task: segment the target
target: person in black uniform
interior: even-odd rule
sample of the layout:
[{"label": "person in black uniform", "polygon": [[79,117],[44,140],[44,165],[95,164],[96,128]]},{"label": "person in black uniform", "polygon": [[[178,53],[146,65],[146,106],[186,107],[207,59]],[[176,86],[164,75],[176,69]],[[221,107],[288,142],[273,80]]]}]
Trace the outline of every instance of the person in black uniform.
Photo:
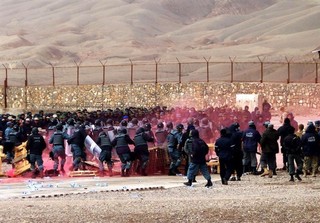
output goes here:
[{"label": "person in black uniform", "polygon": [[85,144],[84,144],[86,136],[86,133],[84,129],[80,127],[80,125],[81,124],[77,123],[74,125],[74,129],[75,129],[73,133],[68,140],[68,144],[72,145],[71,146],[71,151],[73,155],[73,163],[71,168],[70,169],[71,171],[75,171],[79,169],[82,159],[84,151]]},{"label": "person in black uniform", "polygon": [[229,128],[229,129],[231,136],[232,141],[233,139],[233,143],[235,146],[233,152],[233,165],[234,169],[236,172],[237,178],[235,179],[231,178],[231,180],[236,180],[240,181],[243,171],[243,164],[242,160],[243,160],[242,141],[242,137],[243,133],[240,131],[240,127],[239,123],[233,123]]},{"label": "person in black uniform", "polygon": [[218,140],[217,138],[215,145],[215,149],[216,153],[219,158],[220,170],[220,174],[221,180],[223,185],[228,185],[228,181],[232,173],[233,169],[233,162],[232,164],[233,159],[232,158],[233,154],[233,150],[235,146],[230,136],[227,132],[227,129],[224,128],[220,130],[220,134],[221,136]]},{"label": "person in black uniform", "polygon": [[[40,135],[37,126],[32,129],[31,135],[28,136],[28,140],[26,146],[26,148],[29,154],[30,154],[30,158],[31,170],[33,174],[32,176],[34,179],[37,175],[37,172],[42,179],[43,177],[43,171],[44,169],[42,155],[44,149],[46,148],[46,144],[44,139],[42,135]],[[37,163],[37,169],[35,165],[35,164]]]},{"label": "person in black uniform", "polygon": [[111,141],[109,136],[106,132],[102,131],[101,133],[100,131],[98,138],[96,142],[99,147],[101,148],[101,152],[99,158],[99,166],[100,176],[104,176],[104,164],[102,163],[106,162],[108,167],[109,176],[113,176],[112,167],[113,167],[112,156],[112,148]]},{"label": "person in black uniform", "polygon": [[134,151],[136,157],[139,161],[138,167],[136,172],[142,174],[140,175],[146,176],[147,174],[146,170],[149,159],[149,153],[148,146],[148,142],[154,142],[154,138],[150,136],[150,135],[146,133],[144,128],[139,128],[137,131],[135,136],[134,139],[135,146]]},{"label": "person in black uniform", "polygon": [[207,181],[207,183],[204,187],[210,187],[213,185],[211,179],[211,177],[206,164],[206,158],[205,158],[209,150],[209,148],[205,141],[200,138],[199,139],[199,134],[198,130],[194,129],[190,131],[191,138],[186,141],[191,143],[187,143],[192,146],[191,147],[189,151],[190,160],[190,164],[188,168],[188,175],[187,173],[188,182],[183,183],[187,186],[191,186],[194,179],[194,177],[198,172],[200,168],[200,170],[204,177]]},{"label": "person in black uniform", "polygon": [[61,159],[60,167],[60,171],[64,174],[65,173],[64,166],[66,161],[65,146],[64,147],[65,143],[64,142],[69,139],[69,135],[67,133],[63,132],[62,133],[63,127],[60,123],[56,126],[56,130],[51,137],[49,141],[50,144],[53,144],[52,153],[53,153],[54,165],[53,170],[54,168],[54,174],[57,175],[58,175],[59,158]]},{"label": "person in black uniform", "polygon": [[125,128],[121,129],[120,128],[119,132],[111,143],[114,148],[115,146],[117,154],[119,157],[122,164],[121,167],[121,176],[129,176],[130,174],[130,170],[132,163],[132,159],[131,152],[129,147],[129,143],[130,144],[134,145],[134,143],[127,133],[127,131]]},{"label": "person in black uniform", "polygon": [[14,151],[17,146],[21,145],[23,138],[22,133],[21,135],[20,129],[18,125],[14,125],[12,128],[12,130],[9,134],[8,137],[8,141],[9,145],[11,145],[9,152],[9,159],[7,160],[12,161],[13,157],[15,156]]}]

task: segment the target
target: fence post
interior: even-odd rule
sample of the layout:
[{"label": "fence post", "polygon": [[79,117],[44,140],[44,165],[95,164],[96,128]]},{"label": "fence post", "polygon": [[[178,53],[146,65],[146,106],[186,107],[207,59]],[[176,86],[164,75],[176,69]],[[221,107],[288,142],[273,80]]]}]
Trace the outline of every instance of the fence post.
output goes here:
[{"label": "fence post", "polygon": [[4,106],[6,110],[7,107],[7,95],[8,79],[8,71],[7,67],[3,64],[3,66],[5,69],[5,73],[4,88]]},{"label": "fence post", "polygon": [[24,93],[25,105],[25,110],[27,110],[28,106],[27,94],[28,78],[28,70],[29,62],[26,66],[23,62],[22,65],[24,66],[25,70],[25,89]]},{"label": "fence post", "polygon": [[316,83],[318,83],[318,63],[316,61]]},{"label": "fence post", "polygon": [[74,59],[74,62],[77,68],[77,86],[79,86],[80,81],[79,80],[80,70],[80,66],[82,62],[81,60],[78,64]]},{"label": "fence post", "polygon": [[207,82],[209,82],[209,62],[211,58],[210,56],[207,60],[205,57],[203,57],[206,62],[206,66],[207,78]]},{"label": "fence post", "polygon": [[234,62],[236,58],[237,57],[232,57],[234,58],[229,57],[229,59],[231,63],[231,83],[233,83],[234,79]]},{"label": "fence post", "polygon": [[156,67],[155,65],[155,84],[159,83],[158,82],[158,65],[161,59],[161,58],[158,60],[157,61],[155,57],[154,59]]},{"label": "fence post", "polygon": [[131,85],[133,85],[133,69],[134,69],[132,60],[130,59],[129,58],[131,65]]},{"label": "fence post", "polygon": [[52,85],[54,88],[55,84],[55,70],[54,65],[50,62],[44,62],[47,64],[51,66],[52,70]]},{"label": "fence post", "polygon": [[262,60],[259,56],[257,56],[260,62],[260,83],[263,83],[264,71],[264,61],[266,57],[265,56]]},{"label": "fence post", "polygon": [[25,70],[25,87],[29,86],[28,85],[28,70],[29,62],[26,66],[23,62],[22,65],[24,66]]},{"label": "fence post", "polygon": [[291,77],[290,64],[293,58],[293,57],[289,60],[286,56],[285,58],[287,62],[288,76],[287,81],[287,83],[288,85],[291,81]]},{"label": "fence post", "polygon": [[175,59],[178,61],[179,70],[178,79],[179,85],[181,82],[181,71],[182,73],[181,68],[181,64],[178,58]]},{"label": "fence post", "polygon": [[105,80],[106,66],[105,66],[107,62],[106,60],[104,63],[100,60],[99,61],[101,64],[103,68],[103,74],[102,72],[103,78],[102,76],[103,80],[102,85],[105,85]]},{"label": "fence post", "polygon": [[[315,63],[315,70],[316,68],[315,77],[315,83],[318,83],[318,65],[317,61],[313,58],[313,60]],[[320,52],[320,51],[319,50],[319,52]]]}]

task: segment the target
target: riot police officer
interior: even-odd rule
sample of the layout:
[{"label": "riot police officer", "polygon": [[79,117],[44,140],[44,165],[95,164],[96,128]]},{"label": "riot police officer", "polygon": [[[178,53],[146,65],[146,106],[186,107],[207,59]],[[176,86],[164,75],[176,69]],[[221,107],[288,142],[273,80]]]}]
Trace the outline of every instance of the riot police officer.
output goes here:
[{"label": "riot police officer", "polygon": [[32,130],[31,134],[32,135],[28,136],[28,140],[26,145],[26,149],[28,150],[30,155],[30,159],[31,169],[33,174],[32,177],[35,178],[37,173],[37,169],[36,169],[35,165],[37,162],[37,166],[39,173],[39,175],[42,179],[43,177],[43,168],[44,170],[43,163],[42,154],[44,149],[46,148],[46,144],[44,139],[43,136],[40,135],[37,127],[34,127]]},{"label": "riot police officer", "polygon": [[7,144],[9,145],[9,149],[7,151],[7,160],[8,162],[12,162],[12,160],[14,157],[14,148],[17,146],[21,145],[22,139],[22,135],[21,133],[18,125],[14,125],[6,138],[7,138]]},{"label": "riot police officer", "polygon": [[173,176],[171,175],[181,174],[181,173],[178,169],[181,163],[181,151],[178,149],[182,139],[182,134],[183,128],[184,128],[182,124],[178,124],[176,127],[176,130],[171,130],[167,137],[168,149],[169,154],[171,162],[170,165],[169,174],[167,174]]},{"label": "riot police officer", "polygon": [[146,133],[144,128],[139,128],[136,133],[135,137],[134,138],[135,147],[134,150],[136,158],[139,160],[139,163],[137,168],[137,172],[144,176],[148,175],[147,174],[146,170],[149,159],[148,142],[154,142],[154,138],[150,136],[150,135]]},{"label": "riot police officer", "polygon": [[68,140],[68,144],[72,145],[71,146],[71,151],[73,155],[73,162],[71,170],[75,171],[78,170],[83,156],[85,144],[84,144],[86,136],[86,133],[84,129],[80,127],[79,123],[76,123],[74,127],[74,132],[70,137]]},{"label": "riot police officer", "polygon": [[56,130],[51,137],[49,141],[50,144],[53,144],[53,148],[52,149],[54,161],[54,166],[53,168],[56,175],[58,174],[59,158],[61,159],[60,166],[60,171],[63,173],[65,173],[64,167],[66,160],[65,148],[64,147],[65,143],[64,142],[69,139],[69,135],[66,133],[61,131],[63,130],[63,124],[58,124],[56,127]]},{"label": "riot police officer", "polygon": [[127,131],[124,127],[123,129],[120,129],[118,133],[112,142],[111,141],[112,146],[116,148],[117,155],[118,155],[122,164],[121,167],[121,176],[129,176],[130,174],[130,170],[132,163],[132,159],[131,152],[129,147],[129,143],[130,144],[134,145],[134,143],[127,133]]},{"label": "riot police officer", "polygon": [[112,159],[112,148],[111,141],[109,136],[106,132],[102,131],[101,133],[100,131],[98,138],[96,142],[99,147],[101,148],[101,152],[99,158],[99,166],[100,176],[104,176],[104,167],[103,163],[106,162],[108,167],[109,175],[110,176],[114,175],[113,174],[112,171],[113,163],[111,157]]}]

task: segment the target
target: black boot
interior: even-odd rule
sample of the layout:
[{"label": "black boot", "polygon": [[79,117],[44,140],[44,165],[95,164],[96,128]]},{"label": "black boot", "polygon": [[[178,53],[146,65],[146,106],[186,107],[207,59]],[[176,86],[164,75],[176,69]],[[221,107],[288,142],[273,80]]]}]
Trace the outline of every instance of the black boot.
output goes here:
[{"label": "black boot", "polygon": [[276,169],[273,170],[273,175],[277,175]]},{"label": "black boot", "polygon": [[192,186],[192,179],[188,179],[188,182],[185,182],[184,185],[188,186]]},{"label": "black boot", "polygon": [[176,176],[176,174],[173,169],[169,169],[169,171],[168,175],[171,176]]},{"label": "black boot", "polygon": [[121,171],[121,177],[124,177],[125,175],[125,170],[123,168]]},{"label": "black boot", "polygon": [[206,185],[204,186],[208,188],[213,186],[213,184],[211,180],[208,180]]},{"label": "black boot", "polygon": [[252,173],[254,175],[258,175],[258,173],[256,167],[251,167]]},{"label": "black boot", "polygon": [[243,173],[246,174],[247,172],[247,165],[243,165]]},{"label": "black boot", "polygon": [[298,173],[298,171],[295,175],[295,176],[300,182],[302,180]]},{"label": "black boot", "polygon": [[196,180],[196,176],[194,176],[192,182],[198,182]]},{"label": "black boot", "polygon": [[294,178],[292,173],[290,176],[290,180],[288,181],[293,182],[294,182]]},{"label": "black boot", "polygon": [[224,185],[228,185],[228,181],[224,178],[222,178],[222,184]]},{"label": "black boot", "polygon": [[125,172],[125,176],[128,177],[130,176],[130,169],[126,169]]}]

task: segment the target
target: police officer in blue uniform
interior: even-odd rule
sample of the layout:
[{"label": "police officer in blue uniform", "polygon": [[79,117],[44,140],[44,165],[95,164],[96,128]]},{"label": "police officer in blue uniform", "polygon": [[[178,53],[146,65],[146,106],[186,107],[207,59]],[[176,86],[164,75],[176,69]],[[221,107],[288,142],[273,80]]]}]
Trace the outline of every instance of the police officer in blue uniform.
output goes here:
[{"label": "police officer in blue uniform", "polygon": [[102,131],[101,133],[100,131],[98,138],[96,142],[99,147],[101,148],[101,152],[99,158],[99,166],[100,176],[104,176],[104,164],[102,163],[106,162],[108,167],[109,175],[110,176],[114,175],[113,174],[112,169],[113,165],[112,158],[112,148],[111,141],[109,136],[107,132]]},{"label": "police officer in blue uniform", "polygon": [[147,174],[146,170],[149,159],[149,153],[148,146],[148,142],[154,142],[154,138],[152,137],[147,133],[146,133],[144,128],[139,128],[136,133],[135,137],[134,138],[135,148],[134,150],[136,158],[140,161],[139,162],[137,169],[137,172],[144,176],[148,175]]},{"label": "police officer in blue uniform", "polygon": [[74,126],[74,132],[70,137],[68,140],[68,144],[72,145],[71,146],[71,151],[73,155],[73,163],[71,169],[73,171],[75,171],[79,169],[82,159],[84,151],[85,146],[84,142],[85,142],[86,135],[87,135],[84,129],[80,127],[80,123],[76,123]]},{"label": "police officer in blue uniform", "polygon": [[61,131],[63,130],[63,124],[58,124],[56,127],[56,130],[51,137],[49,141],[49,143],[53,145],[52,151],[53,153],[54,162],[54,166],[53,168],[56,175],[58,174],[59,158],[61,159],[60,164],[60,171],[63,173],[65,173],[64,167],[66,160],[66,158],[64,142],[69,139],[69,135],[66,133]]},{"label": "police officer in blue uniform", "polygon": [[[43,168],[44,170],[43,163],[42,154],[44,149],[46,148],[46,144],[44,139],[42,135],[40,135],[37,127],[33,127],[32,131],[30,136],[28,136],[28,140],[26,145],[26,149],[29,151],[30,157],[31,170],[33,174],[32,177],[35,178],[38,172],[39,171],[39,175],[42,179],[43,177]],[[37,165],[38,171],[37,170],[35,165],[37,162]]]},{"label": "police officer in blue uniform", "polygon": [[121,167],[121,175],[122,177],[129,176],[132,163],[132,159],[131,152],[129,147],[129,143],[130,144],[134,145],[134,143],[127,133],[127,131],[124,127],[123,129],[120,129],[118,134],[116,135],[115,139],[111,142],[112,146],[116,148],[117,155],[118,155],[122,164]]},{"label": "police officer in blue uniform", "polygon": [[178,124],[176,127],[176,130],[171,130],[167,137],[168,149],[169,154],[171,162],[170,165],[169,173],[168,175],[170,176],[178,174],[182,174],[181,173],[178,169],[181,163],[181,152],[179,149],[179,145],[181,142],[182,138],[182,134],[183,128],[184,128],[182,124]]}]

